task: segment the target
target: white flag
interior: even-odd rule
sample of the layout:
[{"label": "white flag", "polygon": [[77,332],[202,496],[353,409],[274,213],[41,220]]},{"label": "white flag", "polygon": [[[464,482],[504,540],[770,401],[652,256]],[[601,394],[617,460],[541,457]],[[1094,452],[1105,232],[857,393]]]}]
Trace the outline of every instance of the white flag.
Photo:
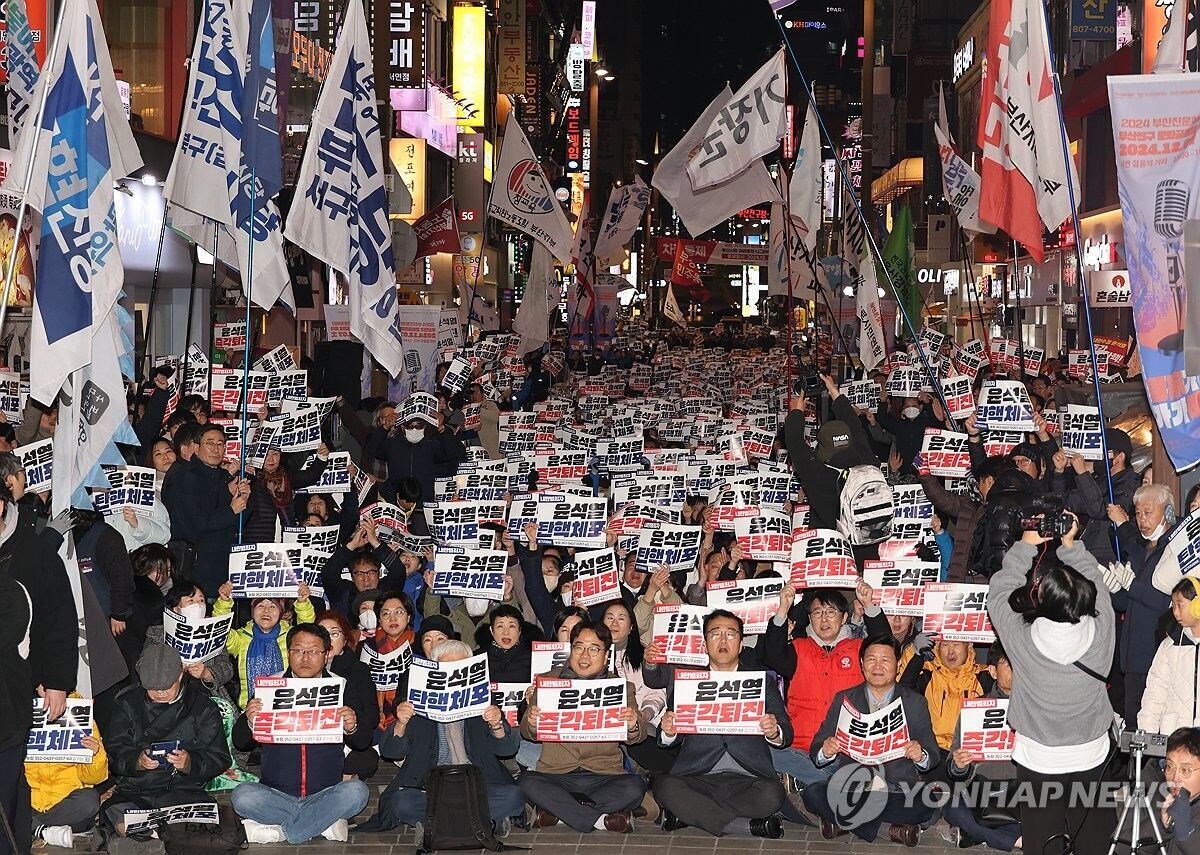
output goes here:
[{"label": "white flag", "polygon": [[942,171],[943,195],[955,212],[961,228],[974,235],[995,233],[996,226],[981,220],[979,216],[980,177],[957,153],[953,137],[949,132],[944,94],[944,90],[939,90],[939,117],[934,129],[938,144]]},{"label": "white flag", "polygon": [[456,283],[459,297],[458,318],[460,326],[474,325],[485,331],[495,331],[500,329],[499,317],[495,309],[486,302],[481,294],[469,287],[466,279],[458,279]]},{"label": "white flag", "polygon": [[810,101],[800,145],[787,190],[789,221],[785,222],[783,203],[773,203],[771,209],[769,248],[770,260],[768,290],[769,295],[787,295],[789,278],[793,296],[803,299],[815,299],[815,285],[828,286],[828,281],[817,251],[818,230],[822,220],[821,191],[821,149],[817,119]]},{"label": "white flag", "polygon": [[6,45],[7,99],[9,123],[9,148],[18,149],[17,141],[34,103],[34,89],[38,80],[39,68],[25,0],[6,0]]},{"label": "white flag", "polygon": [[680,307],[674,295],[672,283],[668,282],[667,289],[663,305],[663,313],[666,318],[683,327],[687,327],[687,320]]},{"label": "white flag", "polygon": [[522,302],[518,309],[512,327],[522,337],[518,352],[523,355],[539,348],[549,340],[549,329],[552,313],[561,301],[561,287],[548,249],[542,244],[534,242],[528,278]]},{"label": "white flag", "polygon": [[338,47],[315,108],[286,231],[286,237],[348,278],[351,332],[393,378],[403,370],[403,352],[396,303],[395,268],[384,178],[385,161],[375,99],[372,53],[361,0],[352,0],[346,5]]},{"label": "white flag", "polygon": [[758,159],[736,177],[702,190],[694,190],[687,172],[688,161],[693,151],[702,146],[706,130],[732,95],[727,85],[723,92],[714,99],[691,128],[662,160],[655,172],[651,183],[671,205],[693,237],[699,236],[741,210],[762,202],[779,201],[780,197],[763,162]]},{"label": "white flag", "polygon": [[488,215],[508,224],[543,243],[555,258],[564,263],[570,263],[573,237],[569,222],[528,141],[514,115],[515,111],[509,113],[505,126],[505,133],[489,200]]},{"label": "white flag", "polygon": [[843,249],[846,271],[855,289],[857,313],[859,324],[859,356],[864,367],[869,371],[886,358],[886,349],[879,298],[879,289],[875,267],[867,242],[865,226],[855,207],[853,200],[847,198],[842,209],[847,212],[843,219],[844,238]]},{"label": "white flag", "polygon": [[254,304],[268,310],[281,301],[291,309],[295,303],[284,255],[281,218],[274,200],[266,203],[238,226],[239,212],[249,207],[239,194],[249,194],[249,172],[242,167],[242,100],[246,55],[249,6],[234,8],[229,0],[206,0],[191,58],[187,98],[178,146],[162,192],[169,203],[169,223],[226,263],[239,269],[243,287]]},{"label": "white flag", "polygon": [[822,221],[822,167],[820,134],[817,117],[810,101],[789,187],[788,205],[793,218],[799,218],[806,232],[805,243],[811,249],[816,247],[818,229]]},{"label": "white flag", "polygon": [[694,189],[699,190],[721,183],[739,174],[758,159],[775,150],[786,131],[787,124],[785,99],[786,81],[785,48],[781,49],[765,64],[729,99],[706,125],[700,142],[701,150],[688,162],[687,171]]},{"label": "white flag", "polygon": [[[1156,74],[1195,71],[1194,64],[1190,69],[1187,63],[1188,56],[1193,56],[1197,46],[1196,14],[1189,14],[1196,0],[1174,0],[1166,28],[1161,37],[1152,70]],[[1143,35],[1143,39],[1152,39],[1157,36],[1153,33]]]},{"label": "white flag", "polygon": [[620,187],[614,187],[610,194],[608,204],[595,245],[596,265],[601,268],[622,262],[624,255],[624,248],[634,233],[649,202],[650,189],[638,176],[633,183]]}]

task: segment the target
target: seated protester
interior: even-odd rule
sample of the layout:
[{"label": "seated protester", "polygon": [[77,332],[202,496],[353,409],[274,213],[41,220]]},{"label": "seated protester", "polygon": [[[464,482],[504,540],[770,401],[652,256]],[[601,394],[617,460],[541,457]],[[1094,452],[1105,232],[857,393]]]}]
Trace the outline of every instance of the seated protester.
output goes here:
[{"label": "seated protester", "polygon": [[522,570],[526,596],[543,631],[549,633],[553,624],[555,615],[568,604],[564,598],[571,595],[571,587],[562,572],[563,564],[561,557],[541,548],[536,538],[537,524],[527,524],[524,528],[526,543],[513,542],[510,547],[510,555],[515,554]]},{"label": "seated protester", "polygon": [[580,624],[591,624],[591,619],[587,611],[578,606],[569,606],[559,611],[554,618],[552,626],[554,640],[561,642],[569,642],[575,627]]},{"label": "seated protester", "polygon": [[[461,639],[468,643],[474,642],[478,630],[489,622],[493,612],[501,604],[492,600],[476,597],[444,597],[432,593],[434,574],[432,568],[425,571],[424,581],[427,587],[422,598],[423,602],[423,617],[439,614],[447,616]],[[513,593],[514,578],[506,573],[501,602],[517,608],[517,602]]]},{"label": "seated protester", "polygon": [[[287,636],[292,626],[288,621],[283,620],[285,605],[283,598],[256,597],[251,600],[252,619],[243,626],[232,628],[226,641],[226,652],[236,660],[240,684],[237,701],[239,708],[245,709],[249,699],[253,698],[255,680],[259,677],[279,676],[287,667]],[[310,598],[309,587],[302,582],[298,587],[298,597],[295,601],[294,609],[298,623],[311,623],[315,617],[315,610]],[[220,586],[219,594],[212,611],[214,616],[226,614],[233,610],[232,585],[228,581]]]},{"label": "seated protester", "polygon": [[[452,625],[446,617],[439,615],[428,617],[423,621],[421,630],[417,632],[414,653],[425,658],[431,658],[432,651],[436,644],[442,641],[457,638]],[[528,672],[524,679],[528,679]]]},{"label": "seated protester", "polygon": [[430,537],[430,532],[421,499],[421,485],[415,478],[402,478],[396,483],[395,504],[402,512],[410,535],[421,537]]},{"label": "seated protester", "polygon": [[[26,762],[24,770],[30,791],[34,840],[40,840],[55,847],[72,848],[72,834],[86,832],[94,826],[100,807],[99,791],[95,788],[107,780],[109,775],[108,759],[98,726],[94,721],[91,734],[83,738],[83,745],[92,752],[92,759],[86,763],[58,763]],[[76,692],[71,697],[80,697]]]},{"label": "seated protester", "polygon": [[1177,584],[1171,595],[1171,612],[1176,622],[1158,648],[1148,674],[1137,720],[1137,727],[1152,733],[1169,734],[1180,728],[1196,727],[1197,723],[1197,703],[1200,696],[1200,598],[1200,581],[1190,575]]},{"label": "seated protester", "polygon": [[[198,681],[203,690],[211,697],[220,698],[231,703],[235,701],[230,692],[230,686],[235,675],[230,656],[223,650],[218,650],[203,661],[185,664],[184,668],[191,677]],[[177,579],[163,599],[161,606],[194,621],[207,617],[206,598],[198,583],[188,579]],[[166,644],[162,613],[160,609],[158,622],[146,628],[146,646]]]},{"label": "seated protester", "polygon": [[1200,855],[1200,771],[1200,728],[1186,727],[1175,730],[1167,737],[1166,780],[1168,795],[1160,810],[1160,817],[1168,837],[1168,855]]},{"label": "seated protester", "polygon": [[[636,705],[650,734],[655,734],[666,704],[666,690],[646,686],[642,673],[645,653],[636,619],[626,603],[619,601],[604,605],[601,621],[609,630],[613,640],[615,673],[634,685]],[[628,754],[643,768],[657,773],[668,772],[678,750],[665,750],[652,739],[648,739],[628,747]]]},{"label": "seated protester", "polygon": [[294,525],[293,504],[296,490],[306,488],[318,482],[328,463],[329,450],[322,442],[312,459],[306,454],[284,456],[278,447],[270,447],[266,452],[262,467],[251,480],[247,510],[248,518],[245,522],[242,538],[243,543],[264,543],[276,541],[277,533],[282,527]]},{"label": "seated protester", "polygon": [[[807,612],[808,624],[801,635],[789,638],[787,626],[797,591],[790,584],[781,589],[779,607],[768,625],[763,644],[764,664],[787,682],[787,714],[793,736],[790,744],[770,753],[777,772],[788,774],[804,785],[827,778],[832,769],[818,769],[811,760],[810,751],[813,739],[835,695],[861,683],[861,672],[857,665],[862,639],[853,637],[845,598],[838,590],[815,589],[806,593],[801,606]],[[888,625],[881,609],[872,604],[872,589],[860,581],[855,599],[863,608],[867,636],[888,634]]]},{"label": "seated protester", "polygon": [[[377,627],[373,637],[361,643],[378,654],[391,653],[405,645],[413,645],[416,638],[411,625],[414,611],[413,603],[404,593],[392,592],[381,596],[375,600],[373,613],[376,619]],[[398,688],[394,690],[376,690],[379,719],[375,731],[376,739],[380,738],[394,720],[396,705],[407,697],[407,673],[404,673]]]},{"label": "seated protester", "polygon": [[[362,520],[349,541],[337,547],[325,562],[321,570],[322,586],[331,609],[342,613],[353,622],[357,622],[357,616],[351,613],[352,600],[363,591],[380,589],[399,590],[404,587],[404,580],[393,578],[393,571],[398,569],[394,552],[377,537],[374,521]],[[386,584],[381,581],[384,563],[389,561]],[[342,572],[349,569],[351,579],[345,580]]]},{"label": "seated protester", "polygon": [[[640,627],[642,647],[648,647],[652,640],[654,607],[658,605],[682,605],[683,600],[673,584],[669,567],[659,567],[650,575],[642,593],[637,599],[633,609],[633,614],[636,624]],[[631,551],[630,555],[636,555],[636,551]]]},{"label": "seated protester", "polygon": [[[852,761],[841,753],[835,735],[844,700],[863,713],[876,712],[900,698],[911,740],[906,744],[904,757],[881,764],[878,768],[888,792],[887,802],[878,815],[849,829],[861,840],[874,841],[883,822],[890,822],[889,839],[913,848],[918,844],[921,824],[933,818],[935,809],[919,803],[907,807],[904,789],[916,784],[922,775],[937,765],[942,756],[934,735],[925,698],[910,689],[896,683],[900,650],[898,642],[891,636],[873,636],[863,641],[858,655],[864,681],[856,687],[836,693],[812,744],[810,757],[817,768],[833,765],[836,769]],[[832,839],[844,833],[831,806],[827,779],[808,784],[803,793],[803,801],[808,810],[819,817],[822,837]]]},{"label": "seated protester", "polygon": [[985,674],[987,667],[977,665],[973,646],[966,642],[940,639],[933,645],[931,658],[926,655],[905,654],[901,656],[898,682],[925,696],[938,745],[944,750],[950,748],[963,699],[982,697],[991,687],[992,679]]},{"label": "seated protester", "polygon": [[[375,701],[375,689],[368,666],[360,660],[353,643],[352,633],[344,616],[337,612],[328,610],[318,613],[316,623],[325,629],[331,638],[327,667],[330,673],[345,679],[348,692],[352,692],[354,696],[369,699],[356,712],[359,727],[372,733],[378,725],[378,707]],[[343,769],[343,780],[349,780],[352,776],[366,781],[378,770],[379,754],[371,747],[363,749],[348,748]]]},{"label": "seated protester", "polygon": [[[758,722],[762,736],[676,734],[674,712],[669,709],[663,715],[660,740],[664,745],[680,740],[682,747],[670,773],[656,778],[652,795],[665,812],[663,830],[672,831],[684,826],[695,826],[715,836],[738,834],[777,839],[784,836],[778,813],[787,796],[772,764],[772,750],[792,743],[792,730],[783,701],[773,684],[766,686],[766,712]],[[739,661],[743,637],[743,620],[724,609],[715,609],[704,618],[703,629],[710,673],[718,674],[744,670]],[[667,694],[673,694],[673,680]]]},{"label": "seated protester", "polygon": [[[544,828],[556,825],[560,820],[576,831],[587,833],[597,829],[626,834],[633,829],[631,811],[641,804],[647,786],[642,778],[625,771],[621,742],[544,742],[535,770],[525,770],[518,782],[525,799],[536,807],[535,827]],[[566,665],[552,668],[545,676],[555,679],[591,680],[609,678],[608,659],[613,640],[607,626],[586,624],[580,621],[571,631],[569,660]],[[646,737],[645,725],[637,709],[634,688],[627,681],[624,716],[628,727],[628,744],[636,744]],[[520,718],[521,737],[535,743],[540,712],[536,686],[531,686],[526,695],[527,705]],[[587,804],[576,797],[580,794],[587,797]]]},{"label": "seated protester", "polygon": [[[123,690],[116,699],[111,723],[104,738],[114,789],[100,811],[105,828],[124,837],[126,811],[195,803],[213,803],[212,797],[205,790],[205,784],[227,770],[232,765],[219,710],[194,682],[186,680],[180,655],[165,644],[147,647],[135,667],[140,682]],[[178,742],[178,747],[161,758],[151,757],[152,746]]]},{"label": "seated protester", "polygon": [[[348,820],[360,813],[369,799],[368,786],[358,779],[342,780],[344,746],[356,752],[370,749],[372,730],[360,725],[359,714],[371,709],[373,699],[364,687],[346,682],[340,712],[345,744],[262,743],[262,782],[243,782],[233,791],[231,799],[234,810],[243,818],[247,839],[250,843],[303,843],[317,836],[336,841],[348,841]],[[283,677],[307,679],[332,676],[325,668],[332,648],[328,630],[314,623],[302,623],[290,629],[285,640],[290,664]],[[239,751],[259,748],[249,722],[262,708],[262,699],[252,699],[233,727],[233,741]]]},{"label": "seated protester", "polygon": [[374,638],[378,627],[378,619],[375,609],[375,605],[381,593],[378,589],[373,588],[359,592],[351,602],[351,617],[357,621],[353,629],[353,636],[352,640],[356,648],[360,648],[366,642]]},{"label": "seated protester", "polygon": [[525,682],[529,679],[531,664],[531,646],[527,628],[518,609],[512,605],[501,604],[492,611],[490,623],[479,630],[477,639],[479,652],[487,652],[490,679],[496,682]]},{"label": "seated protester", "polygon": [[[981,825],[971,807],[953,801],[944,807],[943,815],[952,828],[957,829],[957,848],[966,848],[985,842],[992,849],[1010,851],[1020,847],[1021,832],[1019,823],[995,827]],[[961,748],[961,725],[956,727],[946,766],[951,782],[975,783],[980,793],[987,782],[1006,782],[996,785],[996,790],[1011,781],[1015,786],[1016,768],[1012,761],[973,761],[970,752]],[[1008,700],[1012,688],[1013,670],[1001,643],[997,641],[991,644],[988,653],[988,671],[994,683],[984,697]]]},{"label": "seated protester", "polygon": [[[481,715],[454,722],[438,723],[416,714],[412,703],[405,701],[398,705],[396,718],[378,747],[384,759],[403,761],[399,772],[380,795],[378,812],[364,823],[357,825],[356,831],[387,831],[403,825],[416,825],[425,821],[427,806],[425,783],[429,772],[437,766],[470,764],[480,769],[487,787],[488,812],[499,837],[506,836],[511,826],[511,817],[523,815],[523,796],[499,759],[515,755],[519,744],[518,732],[510,727],[501,710],[495,706],[488,706]],[[447,639],[437,643],[430,651],[436,662],[462,661],[472,656],[471,647],[460,641]]]}]

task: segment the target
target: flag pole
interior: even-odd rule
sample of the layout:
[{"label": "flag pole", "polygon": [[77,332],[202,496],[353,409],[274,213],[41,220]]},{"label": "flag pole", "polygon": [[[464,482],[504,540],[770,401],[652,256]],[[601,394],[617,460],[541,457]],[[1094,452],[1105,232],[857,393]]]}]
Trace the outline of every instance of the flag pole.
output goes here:
[{"label": "flag pole", "polygon": [[[786,301],[786,332],[785,336],[787,385],[789,397],[794,394],[793,383],[793,327],[795,322],[792,268],[791,260],[790,207],[790,186],[791,178],[781,161],[780,172],[785,184],[783,195],[783,219],[781,223],[783,246],[786,262],[787,288]],[[785,84],[785,102],[787,97]]]},{"label": "flag pole", "polygon": [[[208,357],[208,383],[209,397],[211,401],[213,363],[215,359],[215,334],[216,308],[214,302],[216,292],[217,276],[217,261],[219,249],[220,224],[214,220],[214,248],[212,252],[212,268],[210,284],[210,306],[209,310],[210,324],[210,341]],[[197,252],[199,246],[197,242]]]},{"label": "flag pole", "polygon": [[[891,274],[882,262],[883,256],[871,227],[871,223],[855,191],[843,158],[837,148],[814,98],[813,109],[821,133],[832,149],[836,168],[846,195],[850,197],[857,213],[863,224],[865,237],[873,258],[867,259],[866,263],[874,263],[878,260],[877,268],[881,269],[890,291],[897,303],[898,311],[914,341],[918,341],[918,334],[906,308],[901,301]],[[787,32],[779,15],[767,5],[775,21],[788,54],[804,88],[812,95],[812,91],[802,67],[787,36]],[[917,351],[933,389],[941,402],[944,412],[948,419],[949,407],[941,388],[939,380],[922,347],[917,347]]]},{"label": "flag pole", "polygon": [[143,351],[136,364],[136,377],[139,382],[145,377],[145,363],[150,354],[150,337],[153,327],[153,313],[161,271],[161,261],[167,227],[167,220],[166,199],[163,203],[163,214],[158,241],[155,263],[146,317],[146,324],[143,339]]},{"label": "flag pole", "polygon": [[[249,243],[247,261],[247,270],[243,272],[243,282],[246,301],[246,323],[243,358],[243,378],[239,465],[239,482],[244,481],[246,465],[248,408],[249,392],[248,384],[250,369],[251,343],[253,271],[254,237],[253,219],[257,200],[257,187],[256,166],[252,166],[250,176]],[[245,515],[245,508],[238,515],[238,544],[243,542]]]},{"label": "flag pole", "polygon": [[[53,81],[52,77],[59,49],[66,9],[69,4],[68,0],[60,0],[50,52],[42,69],[46,79],[40,97],[33,127],[34,140],[31,146],[28,160],[25,164],[25,171],[20,204],[14,230],[13,244],[8,257],[2,300],[0,298],[0,333],[3,329],[16,271],[16,266],[20,237],[23,231],[33,178],[32,167],[36,155],[48,97]],[[30,131],[30,126],[26,124],[25,131]]]},{"label": "flag pole", "polygon": [[189,291],[189,301],[185,332],[185,350],[182,365],[182,370],[180,382],[181,395],[187,394],[187,375],[190,363],[192,326],[195,296],[197,284],[196,280],[198,261],[198,244],[193,244],[191,248],[192,262],[191,280]]}]

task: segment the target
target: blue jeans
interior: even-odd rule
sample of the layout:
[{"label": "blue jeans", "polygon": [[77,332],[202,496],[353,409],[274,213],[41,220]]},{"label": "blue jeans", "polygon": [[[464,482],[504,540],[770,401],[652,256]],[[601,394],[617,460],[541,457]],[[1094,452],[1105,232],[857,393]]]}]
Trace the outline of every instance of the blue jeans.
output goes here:
[{"label": "blue jeans", "polygon": [[835,764],[830,764],[823,769],[815,766],[808,752],[790,748],[772,749],[771,754],[774,768],[776,772],[790,775],[806,786],[819,781],[827,780],[831,775]]},{"label": "blue jeans", "polygon": [[943,816],[950,825],[983,842],[990,848],[1002,851],[1013,851],[1016,842],[1021,836],[1021,824],[1008,825],[995,828],[988,828],[979,824],[970,808],[951,803],[944,807]]},{"label": "blue jeans", "polygon": [[260,783],[243,783],[234,789],[231,797],[232,805],[239,816],[262,824],[281,826],[288,842],[294,845],[302,843],[318,836],[337,821],[353,817],[363,810],[369,798],[369,788],[359,779],[337,783],[312,795],[302,798],[294,797]]},{"label": "blue jeans", "polygon": [[[427,807],[427,795],[425,791],[413,788],[401,788],[387,796],[388,806],[393,817],[406,825],[413,825],[425,822]],[[494,821],[523,814],[524,803],[521,791],[515,784],[488,784],[487,789],[489,816]]]}]

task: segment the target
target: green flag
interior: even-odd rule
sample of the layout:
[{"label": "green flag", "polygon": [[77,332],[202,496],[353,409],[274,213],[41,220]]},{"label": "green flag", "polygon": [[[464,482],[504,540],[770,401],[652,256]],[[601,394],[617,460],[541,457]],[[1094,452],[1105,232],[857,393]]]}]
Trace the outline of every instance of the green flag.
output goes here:
[{"label": "green flag", "polygon": [[883,263],[896,290],[897,299],[907,312],[915,328],[914,333],[919,334],[922,324],[922,301],[913,265],[914,248],[913,225],[910,209],[907,205],[901,208],[895,219],[892,230],[882,251]]}]

